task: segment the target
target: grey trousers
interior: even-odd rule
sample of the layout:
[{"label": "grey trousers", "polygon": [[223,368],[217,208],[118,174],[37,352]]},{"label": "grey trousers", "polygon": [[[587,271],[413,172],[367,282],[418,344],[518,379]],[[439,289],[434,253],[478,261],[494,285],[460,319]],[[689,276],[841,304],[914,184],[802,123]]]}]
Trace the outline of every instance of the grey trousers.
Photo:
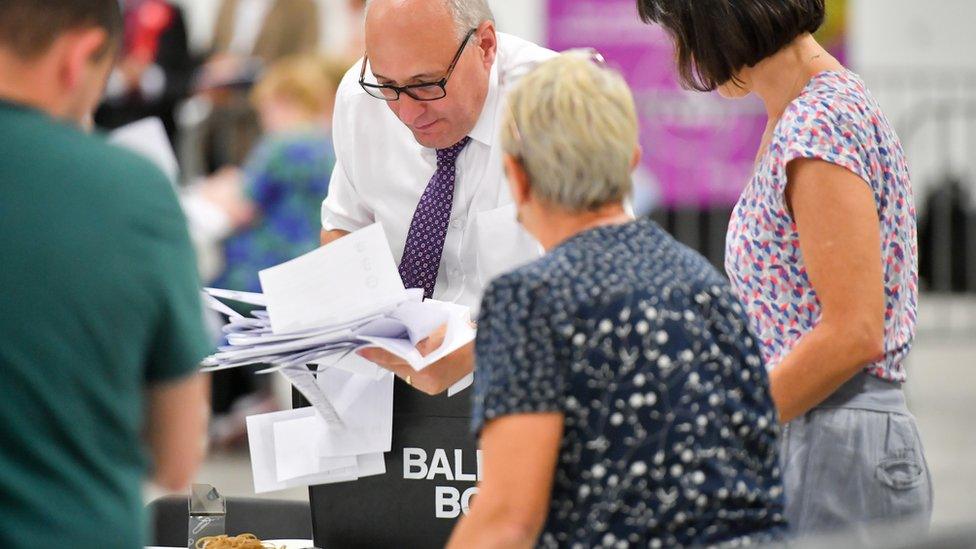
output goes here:
[{"label": "grey trousers", "polygon": [[917,521],[926,529],[932,513],[933,490],[929,471],[914,417],[908,412],[901,386],[861,373],[846,384],[819,406],[787,424],[783,432],[782,455],[787,517],[794,536],[846,531],[855,534],[868,532],[870,524]]}]

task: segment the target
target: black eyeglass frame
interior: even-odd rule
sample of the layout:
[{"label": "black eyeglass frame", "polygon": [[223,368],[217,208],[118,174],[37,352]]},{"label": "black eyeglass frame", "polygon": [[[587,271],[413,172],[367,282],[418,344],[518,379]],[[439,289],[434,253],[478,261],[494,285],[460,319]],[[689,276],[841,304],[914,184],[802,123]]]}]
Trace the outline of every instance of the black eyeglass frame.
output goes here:
[{"label": "black eyeglass frame", "polygon": [[[457,65],[466,46],[478,28],[471,29],[463,39],[444,77],[436,82],[428,82],[402,86],[371,84],[365,82],[366,67],[368,60],[364,54],[359,82],[360,86],[372,97],[389,102],[398,101],[402,93],[418,101],[432,101],[443,99],[447,94],[446,86]],[[442,94],[438,97],[422,98],[414,94],[411,90],[428,87],[435,87],[440,88]],[[387,97],[382,90],[393,90],[396,94],[394,98]],[[375,94],[372,90],[377,90]]]}]

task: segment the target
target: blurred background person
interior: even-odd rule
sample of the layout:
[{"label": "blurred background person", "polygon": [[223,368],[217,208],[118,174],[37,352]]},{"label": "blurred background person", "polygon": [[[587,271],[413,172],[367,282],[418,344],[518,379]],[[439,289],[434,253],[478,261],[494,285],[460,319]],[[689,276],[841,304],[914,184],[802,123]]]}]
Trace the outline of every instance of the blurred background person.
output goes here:
[{"label": "blurred background person", "polygon": [[233,166],[227,166],[208,177],[202,177],[180,189],[180,202],[188,218],[191,239],[195,247],[201,279],[208,283],[221,274],[225,268],[224,241],[237,231],[248,226],[254,221],[256,214],[256,207],[247,194],[241,169]]},{"label": "blurred background person", "polygon": [[843,528],[866,529],[869,523],[911,520],[927,526],[932,512],[932,485],[915,419],[908,410],[902,387],[907,378],[904,364],[915,338],[918,295],[916,216],[907,162],[899,139],[861,78],[828,53],[811,35],[824,23],[824,0],[638,0],[641,18],[661,24],[676,42],[678,71],[685,87],[737,99],[755,93],[765,106],[769,120],[757,156],[754,175],[739,199],[727,232],[726,269],[736,294],[745,303],[771,373],[772,392],[785,430],[783,448],[788,520],[798,533],[833,532]]},{"label": "blurred background person", "polygon": [[484,295],[477,335],[473,423],[483,454],[483,475],[469,515],[461,521],[450,542],[451,547],[523,547],[538,546],[670,547],[763,542],[781,537],[785,529],[779,462],[777,418],[757,340],[750,335],[747,316],[724,278],[703,257],[673,239],[650,219],[634,221],[623,204],[632,191],[631,174],[640,159],[637,116],[630,89],[619,75],[596,64],[586,54],[568,53],[545,63],[525,77],[508,98],[511,110],[502,122],[504,161],[520,221],[548,252],[543,258],[493,280]]},{"label": "blurred background person", "polygon": [[[194,476],[205,451],[207,379],[196,373],[200,360],[212,350],[203,327],[198,278],[184,217],[168,180],[147,161],[84,133],[79,126],[89,122],[124,38],[123,23],[117,0],[6,0],[0,4],[0,142],[5,143],[0,165],[0,255],[5,265],[0,271],[0,394],[0,546],[16,548],[59,547],[142,548],[145,529],[141,485],[146,476],[170,491],[184,488]],[[144,447],[154,459],[148,468]]]},{"label": "blurred background person", "polygon": [[314,53],[319,47],[319,17],[318,6],[314,0],[224,0],[218,12],[214,29],[212,52],[197,76],[196,86],[212,103],[213,110],[210,123],[211,134],[208,140],[210,167],[214,169],[226,165],[240,166],[258,138],[259,130],[256,115],[248,99],[247,91],[259,75],[262,69],[287,56]]},{"label": "blurred background person", "polygon": [[[258,272],[310,252],[319,246],[321,203],[326,195],[335,160],[331,137],[332,112],[338,84],[348,66],[342,61],[319,55],[288,57],[277,62],[264,74],[251,94],[251,101],[260,118],[265,135],[247,160],[243,172],[223,172],[220,177],[243,177],[245,194],[254,206],[254,220],[223,243],[225,269],[210,285],[220,288],[252,292],[261,292]],[[214,389],[214,410],[223,416],[215,419],[213,431],[215,443],[220,444],[242,440],[244,433],[244,417],[258,410],[268,410],[288,406],[287,389],[275,402],[267,384],[247,370],[233,370],[216,374]]]},{"label": "blurred background person", "polygon": [[213,283],[216,287],[253,292],[261,291],[258,272],[314,250],[319,244],[321,201],[326,195],[335,160],[331,137],[331,118],[338,83],[347,67],[342,62],[321,56],[303,56],[283,59],[267,71],[251,94],[252,103],[259,115],[264,136],[247,160],[244,171],[245,189],[257,208],[257,220],[225,242],[225,270]]},{"label": "blurred background person", "polygon": [[314,52],[319,46],[319,21],[318,6],[314,0],[224,0],[218,13],[214,31],[213,53],[210,60],[256,58],[269,65],[285,57],[297,54]]},{"label": "blurred background person", "polygon": [[189,49],[186,26],[182,9],[164,0],[123,0],[125,30],[119,64],[113,71],[107,86],[104,99],[95,116],[96,125],[106,129],[113,129],[149,117],[157,117],[162,121],[172,144],[176,148],[176,125],[174,112],[178,103],[187,97],[189,90],[189,81],[194,69],[194,61]]},{"label": "blurred background person", "polygon": [[[183,105],[184,128],[189,146],[181,150],[185,172],[194,182],[184,195],[189,198],[194,234],[204,277],[212,285],[258,291],[257,271],[311,250],[303,244],[303,197],[314,190],[314,163],[323,162],[326,170],[331,169],[332,147],[322,129],[314,139],[308,130],[288,142],[271,138],[258,148],[262,130],[251,89],[267,70],[286,58],[313,54],[320,48],[320,7],[315,0],[223,0],[217,9],[212,28],[210,46],[192,84],[194,96]],[[214,375],[212,397],[214,419],[211,430],[216,445],[225,446],[243,442],[245,416],[275,409],[288,402],[284,395],[276,402],[266,381],[256,379],[248,372],[224,372]],[[271,115],[275,129],[264,129],[283,137],[280,131],[304,124],[284,118],[302,110],[300,117],[307,118],[304,106],[281,101],[281,112]],[[322,96],[311,101],[305,93],[299,103],[331,101],[329,86],[317,85]],[[299,156],[288,160],[283,155],[294,153],[300,141],[307,146]],[[290,177],[292,186],[275,186]],[[313,70],[309,78],[314,80],[320,71]],[[318,201],[326,194],[322,186]]]},{"label": "blurred background person", "polygon": [[[158,118],[162,123],[174,153],[180,150],[176,113],[178,105],[187,98],[191,90],[191,78],[196,68],[196,61],[189,48],[187,29],[182,8],[164,0],[123,0],[122,5],[125,28],[120,60],[110,76],[103,99],[93,119],[100,129],[111,130],[148,118]],[[235,229],[251,221],[254,207],[243,196],[241,181],[235,168],[226,167],[206,179],[198,179],[180,189],[181,204],[188,218],[191,238],[197,253],[201,276],[210,280],[219,273],[223,263],[220,243]],[[159,160],[167,155],[163,143],[147,142],[155,136],[140,134],[143,143],[122,141],[124,145],[148,156],[173,178],[172,184],[179,186],[181,180],[179,166],[172,174],[169,166]]]}]

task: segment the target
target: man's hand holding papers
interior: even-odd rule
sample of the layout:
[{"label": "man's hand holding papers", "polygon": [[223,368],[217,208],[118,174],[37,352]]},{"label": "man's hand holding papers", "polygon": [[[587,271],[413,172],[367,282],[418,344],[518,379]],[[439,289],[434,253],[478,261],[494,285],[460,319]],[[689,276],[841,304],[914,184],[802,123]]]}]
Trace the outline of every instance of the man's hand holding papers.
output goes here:
[{"label": "man's hand holding papers", "polygon": [[[474,340],[468,308],[450,303],[422,299],[422,290],[404,290],[381,226],[373,225],[308,254],[260,273],[264,295],[207,289],[209,305],[227,315],[231,320],[224,329],[228,344],[204,362],[208,369],[224,369],[253,364],[271,364],[263,373],[293,368],[304,369],[308,363],[351,370],[350,361],[362,368],[363,361],[348,360],[353,351],[365,348],[382,349],[384,357],[396,356],[398,361],[419,372],[443,359]],[[218,301],[222,298],[265,306],[266,310],[253,311],[249,317],[234,313]],[[357,372],[377,377],[376,368]]]},{"label": "man's hand holding papers", "polygon": [[[416,389],[431,395],[436,395],[456,385],[472,373],[474,361],[474,342],[469,342],[417,372],[405,359],[384,349],[371,347],[358,350],[357,354],[367,360],[393,373],[406,381]],[[442,347],[448,334],[448,325],[445,324],[427,338],[416,345],[417,353],[425,357],[430,356]]]}]

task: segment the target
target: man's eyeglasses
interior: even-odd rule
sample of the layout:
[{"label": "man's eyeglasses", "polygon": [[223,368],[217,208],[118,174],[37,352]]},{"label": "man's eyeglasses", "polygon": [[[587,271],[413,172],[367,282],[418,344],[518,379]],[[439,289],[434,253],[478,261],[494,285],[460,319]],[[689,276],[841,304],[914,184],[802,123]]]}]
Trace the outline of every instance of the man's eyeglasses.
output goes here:
[{"label": "man's eyeglasses", "polygon": [[365,83],[367,59],[364,55],[359,84],[368,94],[375,98],[390,102],[399,100],[402,92],[417,101],[432,101],[444,98],[447,94],[446,86],[467,44],[478,28],[473,28],[466,35],[460,45],[445,75],[440,81],[431,83],[421,83],[403,86],[388,85]]}]

